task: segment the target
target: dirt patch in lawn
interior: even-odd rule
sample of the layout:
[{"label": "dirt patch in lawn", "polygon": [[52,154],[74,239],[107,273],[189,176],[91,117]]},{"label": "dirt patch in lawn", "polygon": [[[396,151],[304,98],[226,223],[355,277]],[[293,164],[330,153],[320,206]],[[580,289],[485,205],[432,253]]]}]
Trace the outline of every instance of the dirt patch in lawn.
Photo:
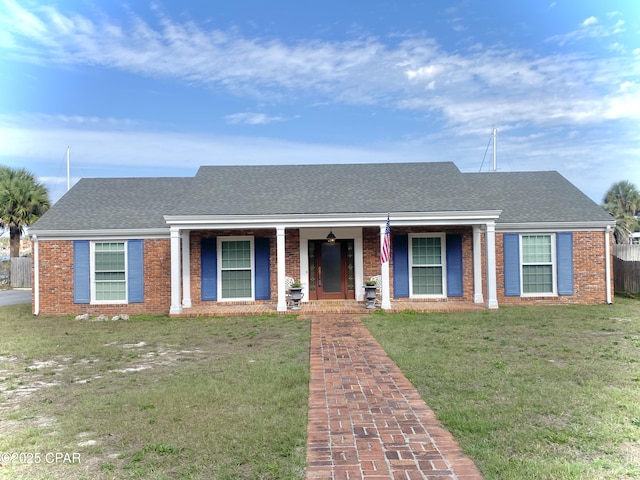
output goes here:
[{"label": "dirt patch in lawn", "polygon": [[[0,457],[0,478],[53,479],[172,478],[180,476],[195,478],[216,477],[219,470],[229,478],[240,478],[234,472],[250,471],[247,477],[273,478],[255,472],[264,466],[286,477],[288,469],[299,471],[305,455],[290,447],[276,447],[271,458],[260,459],[261,442],[274,427],[268,424],[258,425],[264,419],[283,426],[284,437],[304,440],[304,425],[291,425],[296,434],[286,433],[288,418],[272,419],[275,405],[261,405],[263,398],[273,398],[278,412],[290,400],[302,411],[298,418],[305,419],[306,391],[297,392],[297,398],[277,398],[278,376],[305,388],[307,383],[308,325],[289,320],[255,319],[181,321],[85,322],[61,321],[57,327],[35,318],[39,330],[25,328],[0,346],[0,451],[15,455]],[[296,451],[297,465],[285,465],[276,448]],[[245,426],[254,424],[238,441],[233,439]],[[238,459],[222,448],[235,448],[243,458]]]},{"label": "dirt patch in lawn", "polygon": [[[33,359],[25,361],[13,356],[0,356],[0,390],[3,400],[0,404],[0,416],[2,423],[1,435],[17,437],[33,435],[35,430],[53,438],[59,436],[58,427],[60,414],[43,415],[36,412],[51,404],[56,403],[56,412],[65,412],[73,408],[74,391],[85,385],[98,382],[103,383],[102,391],[121,388],[123,382],[127,381],[123,376],[130,375],[128,382],[145,380],[134,376],[143,372],[162,377],[178,362],[197,364],[202,361],[210,361],[213,353],[200,349],[180,349],[160,344],[151,345],[143,341],[117,341],[102,345],[115,353],[106,357],[116,359],[107,362],[97,357],[75,359],[67,355],[57,355],[48,359]],[[121,454],[115,447],[114,434],[104,438],[94,432],[79,432],[75,444],[67,444],[62,452],[50,451],[59,457],[59,452],[72,454],[66,461],[72,462],[76,459],[90,472],[93,466],[101,465],[116,461]],[[47,469],[47,475],[51,478],[68,478],[67,467],[54,470]],[[66,458],[42,457],[50,452],[39,452],[41,461],[64,464]],[[23,456],[23,458],[13,459],[2,463],[18,463],[37,462],[37,458]],[[101,445],[103,452],[99,455],[95,450],[84,458],[80,451]],[[35,473],[33,468],[29,467],[30,475]],[[74,459],[73,453],[80,455]]]}]

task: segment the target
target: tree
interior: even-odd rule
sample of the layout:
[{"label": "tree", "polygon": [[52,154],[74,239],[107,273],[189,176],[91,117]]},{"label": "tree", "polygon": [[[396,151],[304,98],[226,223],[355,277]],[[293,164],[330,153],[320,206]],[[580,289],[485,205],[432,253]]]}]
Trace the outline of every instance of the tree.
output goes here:
[{"label": "tree", "polygon": [[9,229],[10,245],[10,257],[19,257],[20,241],[24,228],[32,224],[50,208],[50,202],[47,188],[36,180],[34,175],[25,169],[14,169],[7,167],[0,167],[0,226]]},{"label": "tree", "polygon": [[613,184],[607,192],[603,200],[604,208],[614,216],[616,220],[616,227],[614,233],[616,243],[629,243],[632,233],[640,228],[640,224],[636,215],[640,208],[640,193],[635,185],[628,181],[621,181]]}]

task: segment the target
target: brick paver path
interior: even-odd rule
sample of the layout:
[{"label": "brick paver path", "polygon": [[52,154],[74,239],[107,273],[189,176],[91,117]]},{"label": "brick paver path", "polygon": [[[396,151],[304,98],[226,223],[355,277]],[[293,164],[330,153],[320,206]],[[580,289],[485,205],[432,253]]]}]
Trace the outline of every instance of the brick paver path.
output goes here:
[{"label": "brick paver path", "polygon": [[312,317],[311,361],[307,462],[306,479],[404,479],[437,479],[482,480],[481,475],[472,461],[462,453],[452,435],[442,427],[416,390],[373,338],[356,315]]}]

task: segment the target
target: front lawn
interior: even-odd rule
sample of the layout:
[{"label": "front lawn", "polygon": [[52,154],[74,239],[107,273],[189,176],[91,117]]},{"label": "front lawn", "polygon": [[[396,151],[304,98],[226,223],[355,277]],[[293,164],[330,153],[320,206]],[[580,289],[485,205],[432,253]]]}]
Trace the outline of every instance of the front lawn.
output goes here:
[{"label": "front lawn", "polygon": [[0,455],[0,478],[23,479],[304,479],[309,368],[309,322],[285,316],[240,318],[172,319],[164,317],[137,317],[127,320],[94,322],[62,318],[32,317],[29,305],[0,308]]},{"label": "front lawn", "polygon": [[616,298],[616,305],[544,307],[502,307],[498,310],[469,313],[409,313],[394,315],[377,314],[365,322],[370,331],[418,389],[427,403],[456,438],[465,452],[475,460],[486,479],[581,479],[640,479],[640,301]]},{"label": "front lawn", "polygon": [[[25,454],[14,459],[0,457],[0,478],[23,479],[258,479],[304,479],[309,368],[309,322],[285,316],[236,318],[172,319],[159,316],[100,322],[31,316],[29,306],[0,307],[0,453]],[[615,306],[503,307],[494,312],[375,314],[364,322],[419,390],[427,402],[488,479],[640,479],[640,301],[617,298]]]}]

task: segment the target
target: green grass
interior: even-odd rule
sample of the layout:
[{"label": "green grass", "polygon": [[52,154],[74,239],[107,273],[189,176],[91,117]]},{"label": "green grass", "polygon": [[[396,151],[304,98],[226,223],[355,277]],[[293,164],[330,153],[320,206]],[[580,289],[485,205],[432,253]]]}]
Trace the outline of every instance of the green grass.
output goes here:
[{"label": "green grass", "polygon": [[[0,307],[0,452],[57,453],[80,454],[80,464],[56,463],[0,466],[1,479],[300,479],[304,477],[309,366],[309,323],[285,316],[236,318],[172,319],[162,316],[136,317],[129,321],[81,322],[64,318],[32,317],[29,306]],[[502,307],[496,312],[375,314],[365,323],[488,479],[640,479],[640,301],[617,297],[615,306]]]},{"label": "green grass", "polygon": [[365,322],[368,328],[416,387],[444,425],[451,431],[465,452],[475,460],[486,479],[623,479],[640,478],[640,301],[617,298],[615,305],[542,307],[502,307],[497,311],[454,313],[375,315]]},{"label": "green grass", "polygon": [[0,348],[0,452],[38,452],[43,459],[48,452],[80,453],[80,464],[56,463],[32,465],[11,464],[0,467],[0,478],[23,479],[122,479],[131,478],[160,479],[304,479],[309,363],[309,323],[286,316],[237,318],[171,319],[164,317],[136,317],[128,321],[82,322],[71,319],[31,317],[28,306],[0,308],[0,322],[3,332]]}]

